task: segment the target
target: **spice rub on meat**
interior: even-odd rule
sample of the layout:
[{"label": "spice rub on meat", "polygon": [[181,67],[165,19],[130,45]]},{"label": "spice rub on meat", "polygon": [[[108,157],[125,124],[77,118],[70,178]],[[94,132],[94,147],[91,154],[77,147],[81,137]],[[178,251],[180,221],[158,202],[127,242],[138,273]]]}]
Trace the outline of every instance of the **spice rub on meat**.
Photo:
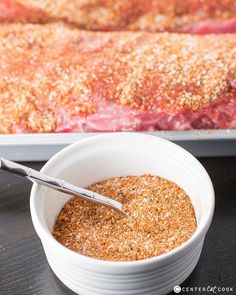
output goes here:
[{"label": "spice rub on meat", "polygon": [[236,4],[235,0],[170,0],[166,1],[150,0],[76,0],[0,0],[0,21],[5,22],[19,22],[48,23],[54,21],[63,21],[73,25],[81,29],[100,31],[127,30],[145,30],[155,32],[161,31],[178,32],[185,32],[201,34],[210,33],[229,33],[236,32]]},{"label": "spice rub on meat", "polygon": [[196,222],[194,210],[190,199],[186,193],[175,183],[161,177],[149,175],[143,175],[141,176],[135,176],[121,177],[109,179],[90,185],[88,189],[107,196],[117,200],[124,204],[124,209],[128,217],[113,210],[81,200],[75,197],[71,199],[65,204],[58,217],[55,224],[53,234],[56,239],[65,246],[72,250],[84,255],[104,260],[123,261],[140,260],[163,254],[179,246],[190,238],[196,229]]},{"label": "spice rub on meat", "polygon": [[134,131],[173,130],[229,128],[236,128],[236,34],[194,36],[187,34],[154,33],[142,32],[112,32],[108,33],[81,31],[59,23],[46,25],[0,24],[0,31],[0,133],[24,133],[88,131]]}]

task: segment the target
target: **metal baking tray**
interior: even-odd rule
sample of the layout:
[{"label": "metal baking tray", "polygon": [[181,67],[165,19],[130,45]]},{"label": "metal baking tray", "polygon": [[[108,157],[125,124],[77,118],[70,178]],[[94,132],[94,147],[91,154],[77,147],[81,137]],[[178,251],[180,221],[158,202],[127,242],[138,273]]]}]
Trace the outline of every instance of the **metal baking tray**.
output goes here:
[{"label": "metal baking tray", "polygon": [[[0,135],[0,156],[17,161],[44,161],[49,159],[50,157],[63,148],[68,145],[84,138],[104,133],[61,133],[59,134],[27,134],[5,135]],[[189,131],[166,131],[146,132],[144,133],[160,137],[174,142],[181,146],[196,156],[201,157],[230,156],[236,156],[236,130],[193,130]]]}]

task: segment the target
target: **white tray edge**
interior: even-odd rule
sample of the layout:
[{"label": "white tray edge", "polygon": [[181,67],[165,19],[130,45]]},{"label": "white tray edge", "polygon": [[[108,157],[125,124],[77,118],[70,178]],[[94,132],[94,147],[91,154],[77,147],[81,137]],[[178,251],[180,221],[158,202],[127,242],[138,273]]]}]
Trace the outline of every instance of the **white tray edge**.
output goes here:
[{"label": "white tray edge", "polygon": [[[48,160],[51,156],[64,147],[76,141],[92,136],[105,133],[63,133],[55,134],[51,133],[49,134],[14,134],[0,135],[0,156],[2,156],[17,161],[41,161]],[[189,131],[167,131],[145,132],[147,134],[161,137],[172,141],[180,145],[188,150],[196,156],[236,156],[236,130],[191,130]]]}]

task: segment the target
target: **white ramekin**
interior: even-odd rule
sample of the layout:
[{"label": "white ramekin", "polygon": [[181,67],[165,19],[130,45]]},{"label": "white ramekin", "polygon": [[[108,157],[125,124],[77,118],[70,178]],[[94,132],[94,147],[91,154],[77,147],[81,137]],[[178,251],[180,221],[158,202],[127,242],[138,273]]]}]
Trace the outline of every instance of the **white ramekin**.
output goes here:
[{"label": "white ramekin", "polygon": [[205,236],[212,219],[214,208],[214,191],[210,178],[201,164],[190,154],[180,147],[168,141],[155,137],[142,134],[130,133],[114,133],[105,135],[95,136],[78,142],[69,146],[58,153],[48,161],[41,171],[49,175],[61,178],[83,187],[100,180],[117,176],[138,175],[148,173],[164,177],[177,183],[188,193],[194,206],[197,219],[197,230],[190,239],[179,247],[163,255],[140,261],[124,262],[111,262],[94,259],[76,253],[63,246],[55,240],[51,234],[55,220],[63,205],[70,197],[35,184],[32,189],[30,203],[31,215],[35,229],[41,240],[49,263],[56,276],[68,287],[75,292],[81,295],[150,295],[166,294],[171,291],[175,285],[181,284],[189,275],[197,264],[202,248]]}]

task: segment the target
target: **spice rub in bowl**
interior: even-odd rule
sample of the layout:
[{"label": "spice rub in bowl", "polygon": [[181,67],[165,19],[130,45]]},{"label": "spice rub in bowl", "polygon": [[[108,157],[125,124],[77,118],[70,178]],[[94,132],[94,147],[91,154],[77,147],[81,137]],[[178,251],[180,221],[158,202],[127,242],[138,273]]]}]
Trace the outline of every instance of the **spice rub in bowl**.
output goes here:
[{"label": "spice rub in bowl", "polygon": [[190,238],[196,229],[196,221],[194,209],[190,199],[186,192],[175,183],[159,176],[147,175],[137,176],[118,177],[105,180],[89,185],[88,189],[119,201],[123,203],[127,218],[111,209],[93,204],[75,197],[69,200],[62,209],[56,221],[53,232],[53,236],[62,244],[70,249],[83,255],[103,260],[120,261],[129,261],[140,260],[160,255],[166,253],[179,246]]}]

